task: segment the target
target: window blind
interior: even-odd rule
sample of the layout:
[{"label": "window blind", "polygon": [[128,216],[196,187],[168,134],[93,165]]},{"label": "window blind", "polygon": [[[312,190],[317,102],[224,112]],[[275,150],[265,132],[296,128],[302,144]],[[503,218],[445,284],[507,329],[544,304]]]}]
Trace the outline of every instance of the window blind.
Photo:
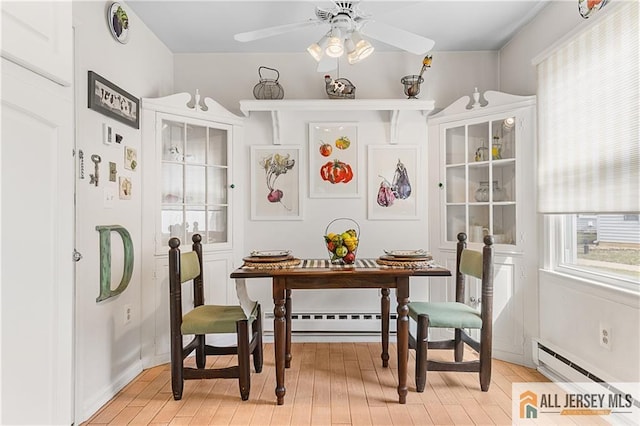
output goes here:
[{"label": "window blind", "polygon": [[640,212],[640,165],[639,118],[640,112],[639,1],[627,1],[618,7],[599,12],[606,15],[570,40],[538,64],[538,120],[539,124],[538,167],[538,208],[540,213]]}]

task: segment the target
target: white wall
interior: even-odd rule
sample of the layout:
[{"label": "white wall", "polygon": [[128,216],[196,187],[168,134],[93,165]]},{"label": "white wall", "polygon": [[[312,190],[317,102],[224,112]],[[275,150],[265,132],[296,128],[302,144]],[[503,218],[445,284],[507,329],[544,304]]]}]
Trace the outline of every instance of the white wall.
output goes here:
[{"label": "white wall", "polygon": [[[587,364],[582,366],[605,379],[620,382],[640,382],[640,333],[637,328],[640,323],[639,297],[631,292],[621,292],[551,273],[542,271],[540,275],[540,338],[565,350]],[[610,340],[611,350],[599,346],[599,329],[601,325],[610,328],[611,332]]]},{"label": "white wall", "polygon": [[[242,197],[242,210],[234,214],[241,222],[244,236],[240,253],[244,254],[257,249],[292,249],[297,256],[323,258],[327,256],[322,237],[329,222],[336,217],[348,217],[357,221],[361,229],[361,244],[358,249],[358,257],[377,257],[383,248],[429,248],[427,206],[429,191],[438,182],[427,182],[427,158],[432,153],[427,144],[426,118],[417,112],[402,117],[399,144],[418,145],[422,148],[421,219],[407,221],[367,220],[367,196],[376,193],[377,188],[363,188],[361,199],[322,199],[303,197],[304,221],[250,221],[250,145],[271,145],[271,121],[269,113],[253,113],[245,121],[244,146],[234,147],[234,165],[240,181],[236,182],[236,197]],[[324,88],[324,73],[316,73],[316,62],[306,53],[294,54],[179,54],[175,56],[175,87],[177,92],[200,90],[201,95],[211,97],[228,109],[239,114],[239,100],[253,98],[253,87],[259,82],[258,67],[262,65],[278,69],[286,99],[326,99]],[[471,95],[475,86],[480,90],[498,90],[498,52],[434,52],[432,69],[427,69],[419,98],[435,100],[436,109],[442,108],[464,95]],[[404,53],[376,53],[355,66],[341,64],[340,77],[348,78],[356,87],[356,99],[405,98],[400,80],[404,75],[419,73],[423,58]],[[385,112],[319,112],[284,112],[282,122],[283,144],[302,145],[304,166],[308,161],[308,122],[350,121],[359,123],[360,169],[366,174],[367,145],[389,143],[389,114]],[[335,291],[305,291],[304,296],[294,299],[294,312],[379,312],[379,302],[377,291],[354,290],[352,296],[345,290]],[[265,280],[248,280],[249,293],[263,304],[266,313],[272,305],[270,284]],[[308,195],[308,169],[303,166],[303,192]],[[419,280],[414,281],[412,295],[418,295]],[[265,321],[265,329],[271,329],[271,321]]]},{"label": "white wall", "polygon": [[500,90],[509,93],[521,95],[535,94],[537,85],[536,68],[532,63],[532,59],[578,25],[587,23],[580,16],[577,10],[577,2],[567,1],[551,1],[540,13],[502,48],[500,52]]},{"label": "white wall", "polygon": [[[145,319],[141,317],[141,191],[141,171],[146,165],[141,163],[136,171],[124,170],[124,146],[135,147],[139,160],[142,155],[141,136],[140,131],[87,108],[87,71],[92,70],[137,97],[156,97],[172,93],[173,77],[173,56],[130,10],[130,38],[128,44],[120,44],[111,36],[106,18],[106,12],[111,2],[103,1],[81,1],[73,3],[73,20],[75,32],[75,59],[76,147],[84,152],[85,180],[76,179],[77,209],[76,247],[84,256],[76,267],[76,423],[86,419],[96,411],[141,371],[140,354],[141,340],[140,325]],[[130,232],[134,247],[133,277],[127,289],[122,294],[98,303],[100,276],[99,253],[99,235],[94,226],[120,224]],[[118,175],[133,178],[132,200],[118,200],[117,183],[109,182],[109,161],[117,164]],[[123,250],[119,236],[112,234],[112,289],[118,285],[122,276]],[[102,123],[114,126],[124,137],[122,145],[107,146],[102,143]],[[90,157],[93,153],[101,155],[99,187],[89,185],[89,174],[95,172]],[[106,187],[112,189],[116,195],[112,208],[105,208],[103,198]],[[124,305],[131,305],[133,318],[129,324],[124,324]]]},{"label": "white wall", "polygon": [[[554,344],[568,353],[582,359],[598,370],[619,381],[640,381],[640,334],[637,329],[640,322],[640,300],[638,296],[612,289],[598,283],[591,283],[541,271],[539,289],[540,338]],[[550,3],[540,14],[505,46],[500,53],[501,90],[513,93],[527,94],[536,93],[536,69],[530,60],[579,25],[588,25],[588,20],[583,20],[578,14],[576,2],[556,1]],[[599,346],[599,323],[607,324],[612,330],[613,340],[610,352]],[[540,226],[540,241],[548,241]],[[605,8],[600,13],[607,13]]]}]

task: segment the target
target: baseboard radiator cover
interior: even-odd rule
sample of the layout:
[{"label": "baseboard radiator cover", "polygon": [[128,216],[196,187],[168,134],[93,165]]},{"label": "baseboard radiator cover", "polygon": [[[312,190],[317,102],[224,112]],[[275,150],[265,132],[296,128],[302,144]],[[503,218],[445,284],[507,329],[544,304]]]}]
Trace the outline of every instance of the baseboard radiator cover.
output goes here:
[{"label": "baseboard radiator cover", "polygon": [[[381,331],[381,313],[338,313],[334,312],[326,313],[294,313],[291,316],[293,334],[315,333],[340,334],[348,333],[369,334],[379,334]],[[263,326],[266,332],[272,332],[274,314],[267,311],[264,315],[264,322]],[[390,334],[395,334],[397,313],[390,313]]]},{"label": "baseboard radiator cover", "polygon": [[640,395],[635,395],[627,389],[619,389],[611,384],[614,383],[620,384],[618,380],[608,376],[602,372],[598,372],[592,367],[585,362],[553,345],[539,340],[533,339],[533,360],[537,367],[538,371],[546,377],[555,382],[572,382],[576,383],[587,382],[594,382],[615,393],[632,393],[634,406],[640,407]]}]

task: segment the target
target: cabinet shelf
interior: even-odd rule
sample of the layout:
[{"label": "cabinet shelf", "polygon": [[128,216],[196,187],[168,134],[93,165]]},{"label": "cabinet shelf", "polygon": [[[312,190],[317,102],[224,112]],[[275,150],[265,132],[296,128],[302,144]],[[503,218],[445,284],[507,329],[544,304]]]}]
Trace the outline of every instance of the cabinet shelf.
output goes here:
[{"label": "cabinet shelf", "polygon": [[240,100],[240,110],[247,118],[251,112],[271,112],[273,139],[273,144],[281,144],[281,114],[285,112],[318,111],[389,111],[390,117],[390,143],[397,143],[400,117],[405,111],[420,111],[425,117],[435,108],[435,102],[431,100],[407,99],[297,99],[293,100]]},{"label": "cabinet shelf", "polygon": [[490,163],[489,161],[483,161],[481,162],[477,162],[469,163],[469,167],[472,168],[483,168],[489,167]]},{"label": "cabinet shelf", "polygon": [[445,165],[445,168],[461,168],[465,167],[466,164],[464,163],[457,163],[453,164],[449,164]]}]

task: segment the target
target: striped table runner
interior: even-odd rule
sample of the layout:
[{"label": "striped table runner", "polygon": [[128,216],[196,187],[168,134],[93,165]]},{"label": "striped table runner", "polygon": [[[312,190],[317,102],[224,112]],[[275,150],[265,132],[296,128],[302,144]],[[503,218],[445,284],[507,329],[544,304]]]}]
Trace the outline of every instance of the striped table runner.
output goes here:
[{"label": "striped table runner", "polygon": [[[252,266],[243,265],[242,269],[274,269],[313,268],[327,268],[334,269],[359,268],[378,268],[383,269],[398,268],[403,269],[408,267],[413,268],[416,266],[407,266],[400,264],[396,266],[386,265],[381,265],[376,262],[376,259],[356,259],[355,263],[351,265],[337,264],[331,264],[328,259],[303,259],[300,264],[295,265],[277,266],[273,263],[263,267],[251,265]],[[436,263],[429,262],[428,267],[436,267]]]}]

